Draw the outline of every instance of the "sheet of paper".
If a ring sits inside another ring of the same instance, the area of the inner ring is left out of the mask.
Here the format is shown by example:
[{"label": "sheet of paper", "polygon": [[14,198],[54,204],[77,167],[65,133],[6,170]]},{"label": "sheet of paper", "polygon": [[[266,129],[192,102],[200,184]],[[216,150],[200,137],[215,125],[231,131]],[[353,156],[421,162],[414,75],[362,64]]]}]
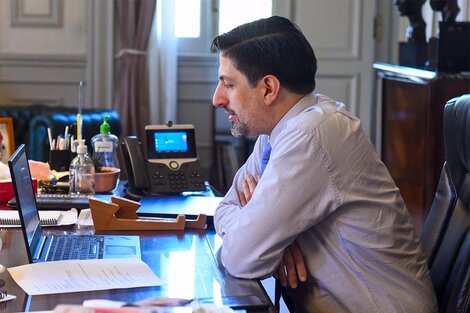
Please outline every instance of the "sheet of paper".
[{"label": "sheet of paper", "polygon": [[93,221],[91,213],[91,209],[82,209],[80,212],[77,223],[77,225],[84,226],[93,226]]},{"label": "sheet of paper", "polygon": [[29,295],[38,295],[113,289],[158,286],[163,284],[163,281],[155,275],[148,265],[141,260],[136,258],[121,258],[119,259],[83,260],[73,260],[37,263],[8,268],[9,273],[18,285]]},{"label": "sheet of paper", "polygon": [[[66,225],[72,225],[77,223],[77,219],[78,215],[77,209],[73,208],[72,209],[65,211],[60,211],[61,213],[57,226]],[[41,215],[41,213],[43,211],[39,211]]]},{"label": "sheet of paper", "polygon": [[214,311],[205,309],[203,310],[195,310],[191,307],[124,307],[120,308],[112,307],[89,307],[74,305],[61,305],[56,306],[53,312],[56,313],[233,313],[233,310],[227,311],[218,310]]}]

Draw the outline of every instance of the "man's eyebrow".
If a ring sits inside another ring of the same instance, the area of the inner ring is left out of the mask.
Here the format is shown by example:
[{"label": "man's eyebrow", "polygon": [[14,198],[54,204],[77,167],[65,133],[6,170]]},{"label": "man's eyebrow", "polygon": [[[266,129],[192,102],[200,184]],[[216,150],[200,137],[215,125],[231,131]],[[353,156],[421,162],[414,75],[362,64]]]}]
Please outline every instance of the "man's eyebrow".
[{"label": "man's eyebrow", "polygon": [[220,75],[219,77],[219,81],[221,81],[225,83],[233,83],[234,81],[230,76],[224,75]]}]

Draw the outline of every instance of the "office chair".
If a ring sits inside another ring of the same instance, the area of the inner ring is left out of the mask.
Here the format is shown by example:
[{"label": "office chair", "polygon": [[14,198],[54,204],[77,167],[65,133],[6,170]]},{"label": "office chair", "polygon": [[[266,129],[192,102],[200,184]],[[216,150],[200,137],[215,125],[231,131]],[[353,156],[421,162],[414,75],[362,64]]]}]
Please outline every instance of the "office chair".
[{"label": "office chair", "polygon": [[421,240],[426,253],[433,283],[441,313],[470,313],[470,161],[470,93],[447,101],[444,110],[444,136],[446,159],[442,170],[435,197],[428,216],[425,222],[421,236]]}]

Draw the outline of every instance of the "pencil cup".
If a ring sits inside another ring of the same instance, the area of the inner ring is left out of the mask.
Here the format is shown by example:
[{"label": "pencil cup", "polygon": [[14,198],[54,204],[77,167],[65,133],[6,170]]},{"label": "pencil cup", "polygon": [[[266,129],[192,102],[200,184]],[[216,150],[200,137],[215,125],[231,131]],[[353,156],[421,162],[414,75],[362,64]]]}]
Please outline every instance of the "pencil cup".
[{"label": "pencil cup", "polygon": [[69,150],[51,150],[50,153],[50,157],[49,161],[51,170],[55,170],[60,172],[65,171],[69,171],[69,167],[72,160],[76,155],[76,153],[73,153]]}]

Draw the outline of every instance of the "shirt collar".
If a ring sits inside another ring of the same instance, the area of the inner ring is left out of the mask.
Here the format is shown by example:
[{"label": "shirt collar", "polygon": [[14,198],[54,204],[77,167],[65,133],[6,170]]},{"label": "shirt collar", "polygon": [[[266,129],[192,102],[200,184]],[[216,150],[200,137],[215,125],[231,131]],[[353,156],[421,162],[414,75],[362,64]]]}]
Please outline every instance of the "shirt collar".
[{"label": "shirt collar", "polygon": [[271,146],[273,146],[278,135],[284,128],[287,122],[292,118],[296,116],[302,112],[306,109],[316,104],[317,100],[315,94],[311,93],[306,95],[297,102],[282,118],[276,125],[272,131],[270,137],[270,142]]}]

